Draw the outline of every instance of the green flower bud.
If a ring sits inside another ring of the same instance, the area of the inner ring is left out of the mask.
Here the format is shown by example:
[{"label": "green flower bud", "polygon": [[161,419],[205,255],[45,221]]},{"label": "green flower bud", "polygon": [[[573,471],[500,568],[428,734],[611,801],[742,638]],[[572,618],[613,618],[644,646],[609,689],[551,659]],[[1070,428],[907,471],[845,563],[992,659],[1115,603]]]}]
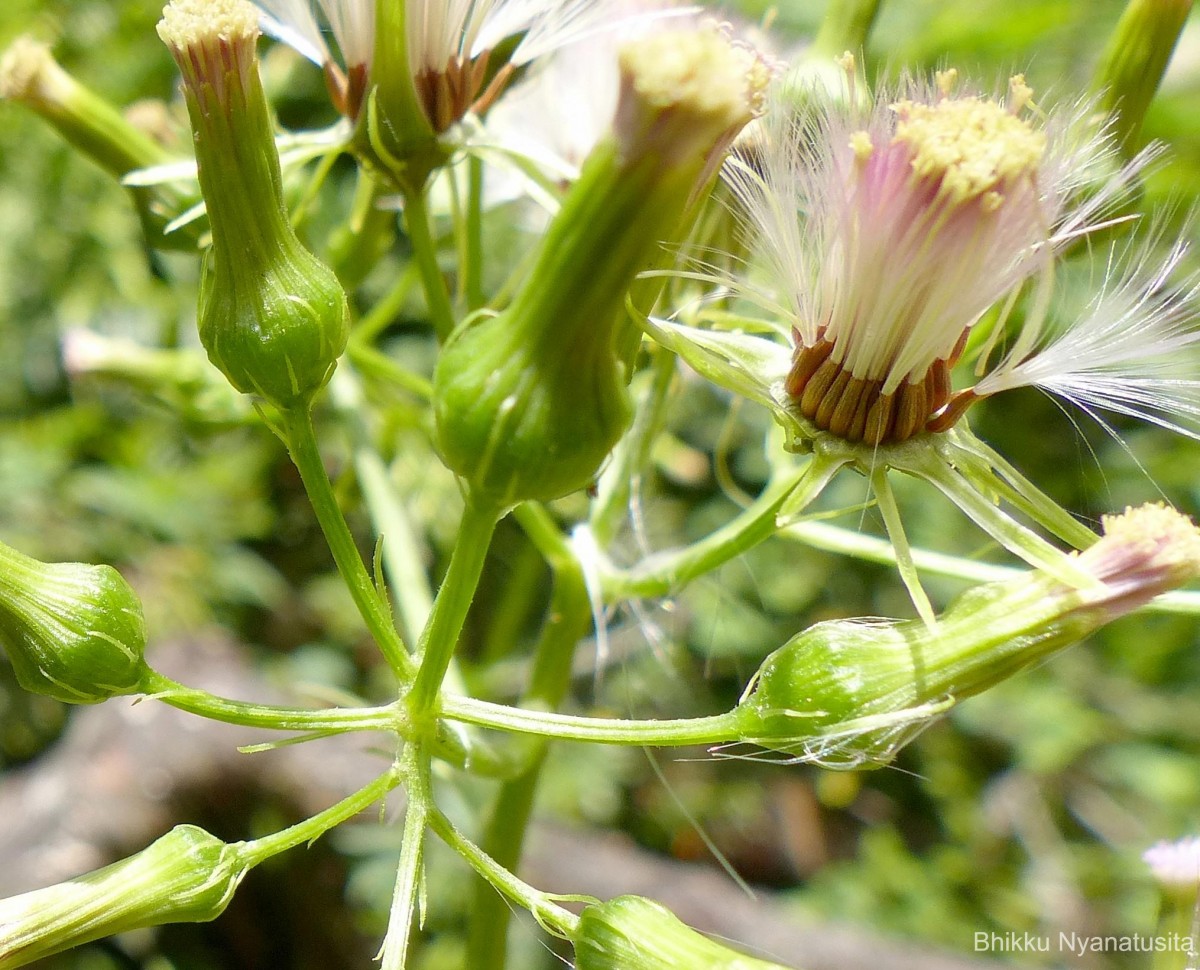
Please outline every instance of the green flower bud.
[{"label": "green flower bud", "polygon": [[854,766],[888,761],[915,726],[959,699],[979,693],[1165,592],[1200,575],[1200,533],[1184,516],[1164,506],[1147,506],[1104,520],[1105,535],[1074,559],[1082,571],[1095,578],[1095,584],[1081,589],[1068,586],[1045,573],[1035,572],[1021,578],[977,587],[958,598],[932,628],[922,622],[842,620],[817,624],[788,642],[766,660],[731,716],[738,738],[802,759]]},{"label": "green flower bud", "polygon": [[529,499],[549,500],[586,486],[628,424],[631,413],[613,334],[622,316],[626,291],[638,272],[650,265],[728,142],[757,111],[768,73],[756,56],[713,31],[657,35],[631,44],[621,55],[622,85],[612,136],[593,151],[542,241],[532,273],[505,312],[462,327],[445,347],[435,374],[434,400],[438,439],[444,460],[480,494],[502,507]]},{"label": "green flower bud", "polygon": [[9,970],[87,942],[134,929],[170,923],[211,921],[224,910],[248,868],[236,846],[228,845],[196,826],[180,825],[129,858],[71,880],[0,901],[0,969]]},{"label": "green flower bud", "polygon": [[1134,154],[1146,110],[1156,93],[1192,6],[1192,0],[1130,0],[1112,35],[1095,73],[1094,87],[1100,94],[1101,104],[1114,117],[1114,129],[1121,148],[1127,156]]},{"label": "green flower bud", "polygon": [[0,637],[20,685],[30,692],[46,695],[67,703],[95,703],[117,695],[136,692],[142,675],[146,633],[140,600],[119,573],[110,566],[73,563],[42,563],[0,543]]},{"label": "green flower bud", "polygon": [[279,161],[256,59],[257,11],[244,0],[174,0],[166,9],[157,30],[180,66],[194,137],[200,183],[212,232],[212,246],[206,257],[198,310],[200,338],[211,359],[239,391],[258,394],[283,409],[306,405],[330,377],[349,335],[349,314],[345,295],[334,273],[303,247],[291,227],[283,198]]},{"label": "green flower bud", "polygon": [[780,965],[747,956],[711,940],[683,923],[661,904],[641,897],[628,895],[615,898],[584,910],[573,938],[577,970],[725,970],[784,970]]}]

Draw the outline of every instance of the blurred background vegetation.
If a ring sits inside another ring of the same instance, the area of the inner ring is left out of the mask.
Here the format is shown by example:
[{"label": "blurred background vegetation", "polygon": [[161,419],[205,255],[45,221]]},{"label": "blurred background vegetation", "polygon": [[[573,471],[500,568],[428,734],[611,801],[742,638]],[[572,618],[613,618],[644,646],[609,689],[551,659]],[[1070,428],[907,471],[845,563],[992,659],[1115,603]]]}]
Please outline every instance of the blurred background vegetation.
[{"label": "blurred background vegetation", "polygon": [[[1141,615],[1117,623],[1090,641],[960,707],[907,748],[893,768],[867,773],[671,757],[573,746],[553,758],[542,791],[543,815],[627,831],[643,846],[684,859],[711,860],[699,827],[748,881],[780,890],[797,915],[836,919],[966,953],[975,931],[1152,933],[1159,898],[1139,855],[1150,843],[1200,832],[1200,623],[1193,617]],[[188,340],[194,312],[195,258],[147,253],[128,194],[19,106],[0,105],[0,537],[36,557],[113,562],[143,594],[153,636],[163,641],[220,626],[244,643],[266,675],[376,694],[386,688],[320,542],[297,479],[269,432],[232,414],[226,421],[119,386],[67,379],[59,339],[72,326],[158,345]],[[763,656],[806,623],[833,616],[910,614],[895,572],[775,539],[667,602],[614,620],[614,662],[598,681],[582,670],[579,696],[613,712],[646,717],[709,713],[729,706]],[[884,4],[867,55],[881,77],[951,65],[989,85],[1018,70],[1051,101],[1082,93],[1122,4],[1116,0],[894,0]],[[1194,515],[1200,506],[1200,444],[1118,421],[1120,441],[1035,393],[1004,396],[973,411],[973,428],[1067,507],[1088,518],[1162,496]],[[767,417],[695,381],[677,398],[639,516],[654,547],[700,536],[735,512],[736,490],[761,486]],[[6,0],[0,12],[0,48],[25,31],[48,41],[69,71],[117,104],[173,100],[176,73],[153,31],[161,6],[153,0]],[[542,608],[543,566],[518,529],[500,531],[469,633],[474,687],[486,696],[512,697]],[[1200,22],[1191,21],[1144,130],[1171,150],[1146,185],[1147,204],[1186,212],[1200,190]],[[389,413],[389,451],[437,575],[456,521],[454,485],[431,457],[424,416],[404,394],[374,386],[373,399]],[[264,964],[199,939],[197,929],[134,950],[102,946],[60,959],[57,967],[319,966],[295,952]],[[61,704],[22,693],[0,660],[0,771],[34,765],[72,716]],[[339,839],[350,861],[347,904],[365,933],[381,933],[398,832],[361,828]],[[287,51],[267,52],[268,82],[284,125],[303,128],[332,120],[319,74]],[[992,556],[959,513],[929,491],[900,486],[907,527],[916,543],[970,555]],[[430,891],[435,933],[418,966],[453,967],[459,954],[462,867],[438,860]],[[784,51],[811,36],[824,4],[744,0],[742,16],[773,19]],[[382,344],[418,370],[432,360],[417,304],[402,308]],[[345,212],[349,171],[339,169],[313,224],[313,238]],[[356,296],[368,308],[402,266],[403,253],[388,256]],[[516,934],[522,967],[551,966],[530,932]],[[828,506],[854,509],[865,498],[861,484],[846,479]],[[930,591],[942,605],[962,587],[955,580],[929,579]],[[838,520],[878,532],[872,509]],[[1108,956],[1094,966],[1145,966],[1146,958]],[[357,485],[347,476],[343,493],[353,508]]]}]

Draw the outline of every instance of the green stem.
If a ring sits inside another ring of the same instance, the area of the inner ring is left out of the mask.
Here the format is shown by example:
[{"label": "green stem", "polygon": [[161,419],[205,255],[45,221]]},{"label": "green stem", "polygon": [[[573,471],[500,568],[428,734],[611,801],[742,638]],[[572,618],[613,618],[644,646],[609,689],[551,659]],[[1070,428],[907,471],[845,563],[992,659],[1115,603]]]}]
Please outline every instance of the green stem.
[{"label": "green stem", "polygon": [[480,505],[468,494],[450,563],[421,640],[421,661],[408,700],[414,725],[419,725],[425,716],[435,708],[439,691],[451,661],[471,603],[474,597],[491,538],[500,517],[499,512],[490,505]]},{"label": "green stem", "polygon": [[326,832],[363,811],[396,787],[401,779],[400,771],[395,766],[353,794],[314,816],[274,834],[242,844],[245,861],[251,866],[257,865],[267,858],[306,842],[311,843]]},{"label": "green stem", "polygon": [[369,730],[396,731],[401,720],[396,704],[376,708],[312,710],[271,706],[219,697],[202,690],[187,687],[147,667],[139,687],[140,692],[178,709],[214,720],[241,725],[291,731],[326,731],[332,733]]},{"label": "green stem", "polygon": [[383,566],[390,588],[394,593],[401,635],[415,641],[426,622],[433,603],[419,541],[403,501],[396,491],[387,465],[375,447],[369,418],[372,412],[366,405],[361,384],[352,368],[343,366],[337,370],[330,384],[330,396],[351,442],[354,467],[365,504],[380,540]]},{"label": "green stem", "polygon": [[513,516],[533,545],[552,568],[557,571],[563,568],[570,568],[576,561],[569,542],[544,505],[532,502],[519,504],[513,511]]},{"label": "green stem", "polygon": [[483,286],[483,222],[482,218],[484,171],[483,161],[476,155],[471,153],[467,160],[468,189],[465,224],[465,293],[468,312],[482,308],[485,302]]},{"label": "green stem", "polygon": [[351,339],[357,339],[364,343],[374,341],[402,312],[412,292],[419,282],[419,270],[414,262],[408,262],[400,272],[389,290],[359,319],[352,332]]},{"label": "green stem", "polygon": [[589,524],[599,548],[608,548],[629,508],[635,478],[649,468],[651,449],[665,423],[667,402],[676,371],[676,355],[664,348],[654,352],[651,368],[651,378],[636,407],[633,425],[618,445],[609,467],[600,478],[598,495],[589,517]]},{"label": "green stem", "polygon": [[815,56],[835,57],[848,50],[856,54],[863,49],[880,5],[880,0],[831,0],[819,30],[806,56],[810,61]]},{"label": "green stem", "polygon": [[389,915],[388,927],[380,954],[381,970],[404,970],[414,914],[419,907],[423,909],[422,877],[424,838],[432,803],[429,781],[429,759],[415,743],[405,748],[403,771],[408,799],[396,878]]},{"label": "green stem", "polygon": [[776,516],[785,505],[795,515],[816,497],[842,464],[814,455],[807,465],[769,484],[754,502],[727,524],[696,543],[683,549],[653,554],[631,569],[625,570],[608,569],[602,577],[605,601],[632,597],[665,595],[697,577],[714,569],[763,541],[777,530]]},{"label": "green stem", "polygon": [[389,664],[401,680],[408,681],[413,675],[413,663],[394,625],[390,609],[371,579],[339,506],[321,458],[310,411],[306,409],[297,409],[282,415],[282,427],[286,445],[298,470],[338,569],[362,617]]},{"label": "green stem", "polygon": [[626,719],[585,717],[510,707],[472,698],[449,695],[443,697],[441,711],[442,717],[504,731],[529,734],[552,739],[582,741],[619,745],[650,746],[679,746],[721,743],[739,737],[733,712],[698,718],[672,719],[639,721]]},{"label": "green stem", "polygon": [[432,396],[432,383],[426,378],[408,370],[378,349],[352,337],[347,348],[347,355],[350,360],[361,372],[386,382],[408,392],[424,401],[428,401]]},{"label": "green stem", "polygon": [[345,224],[334,234],[330,245],[329,262],[347,291],[351,291],[360,284],[393,241],[396,230],[396,215],[394,211],[380,208],[378,204],[384,193],[384,187],[379,178],[360,167],[350,217]]},{"label": "green stem", "polygon": [[429,827],[450,847],[462,857],[485,879],[501,893],[532,913],[539,924],[555,935],[568,939],[575,933],[579,918],[569,911],[555,904],[551,897],[524,882],[493,860],[482,850],[459,832],[441,812],[434,809],[428,820]]},{"label": "green stem", "polygon": [[[555,583],[547,619],[535,652],[531,683],[522,704],[554,710],[561,704],[570,687],[572,663],[578,642],[585,636],[591,624],[591,607],[583,572],[578,562],[572,558],[555,564]],[[547,748],[545,739],[530,739],[525,771],[500,786],[483,838],[483,848],[504,870],[517,871]],[[466,963],[475,970],[504,970],[510,909],[488,882],[476,882]]]},{"label": "green stem", "polygon": [[421,277],[432,323],[439,340],[444,341],[454,329],[455,318],[447,286],[438,261],[437,244],[432,231],[431,218],[423,190],[416,189],[406,192],[404,209],[406,227],[414,258]]},{"label": "green stem", "polygon": [[382,560],[394,595],[401,626],[411,638],[416,639],[427,621],[432,608],[433,597],[423,565],[418,539],[406,511],[394,489],[387,466],[376,452],[364,444],[355,448],[355,465],[361,489],[377,531],[382,538]]}]

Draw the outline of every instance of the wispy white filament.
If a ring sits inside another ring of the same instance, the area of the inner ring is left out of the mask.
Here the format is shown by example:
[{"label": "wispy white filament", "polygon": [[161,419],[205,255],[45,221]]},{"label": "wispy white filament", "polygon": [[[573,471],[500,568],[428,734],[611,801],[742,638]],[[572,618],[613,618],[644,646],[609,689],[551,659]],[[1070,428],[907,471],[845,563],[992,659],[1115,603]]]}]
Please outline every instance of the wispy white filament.
[{"label": "wispy white filament", "polygon": [[[317,17],[313,0],[254,0],[264,12],[261,21],[263,30],[292,47],[304,57],[320,65],[331,62],[333,58]],[[351,67],[369,64],[374,44],[374,0],[314,0],[331,29],[345,67]]]},{"label": "wispy white filament", "polygon": [[1165,259],[1156,259],[1153,251],[1161,233],[1155,232],[1147,243],[1127,246],[1125,253],[1112,253],[1102,283],[1081,314],[1067,321],[1022,360],[1008,354],[976,386],[981,395],[1022,386],[1035,386],[1071,402],[1088,412],[1097,408],[1146,420],[1194,438],[1200,438],[1200,306],[1200,281],[1194,274],[1178,285],[1171,280],[1187,253],[1187,245],[1176,242]]}]

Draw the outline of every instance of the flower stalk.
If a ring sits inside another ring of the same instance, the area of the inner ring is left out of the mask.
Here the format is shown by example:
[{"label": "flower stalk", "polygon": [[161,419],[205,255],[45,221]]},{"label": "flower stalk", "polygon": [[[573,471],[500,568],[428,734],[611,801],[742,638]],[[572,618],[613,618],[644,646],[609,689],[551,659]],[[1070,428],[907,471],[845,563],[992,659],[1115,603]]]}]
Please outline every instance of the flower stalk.
[{"label": "flower stalk", "polygon": [[1128,159],[1136,153],[1145,114],[1160,85],[1192,7],[1192,0],[1130,0],[1112,33],[1095,71],[1093,87],[1100,97],[1100,103],[1113,120],[1114,133],[1123,155]]}]

